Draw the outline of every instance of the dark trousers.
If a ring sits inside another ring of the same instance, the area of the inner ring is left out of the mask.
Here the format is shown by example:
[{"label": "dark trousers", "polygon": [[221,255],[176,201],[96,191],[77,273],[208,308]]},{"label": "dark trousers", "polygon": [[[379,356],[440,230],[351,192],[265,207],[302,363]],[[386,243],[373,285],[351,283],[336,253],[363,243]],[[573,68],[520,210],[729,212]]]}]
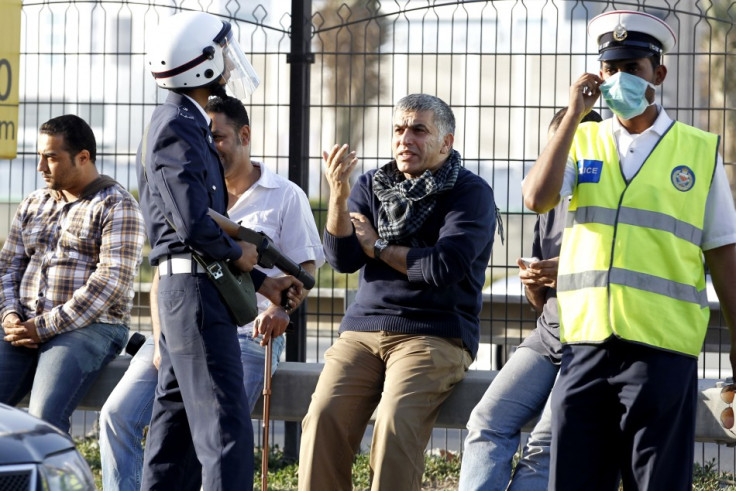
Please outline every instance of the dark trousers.
[{"label": "dark trousers", "polygon": [[177,274],[161,277],[158,302],[161,322],[161,361],[151,423],[146,444],[142,490],[165,490],[182,489],[191,477],[182,468],[193,449],[202,467],[202,483],[205,490],[251,490],[253,485],[253,434],[243,382],[243,374],[236,328],[214,285],[203,275]]},{"label": "dark trousers", "polygon": [[652,490],[690,490],[692,485],[695,419],[697,396],[697,359],[690,357],[612,338],[599,345],[564,345],[559,378],[552,393],[552,430],[550,490],[617,490],[620,479],[625,489]]}]

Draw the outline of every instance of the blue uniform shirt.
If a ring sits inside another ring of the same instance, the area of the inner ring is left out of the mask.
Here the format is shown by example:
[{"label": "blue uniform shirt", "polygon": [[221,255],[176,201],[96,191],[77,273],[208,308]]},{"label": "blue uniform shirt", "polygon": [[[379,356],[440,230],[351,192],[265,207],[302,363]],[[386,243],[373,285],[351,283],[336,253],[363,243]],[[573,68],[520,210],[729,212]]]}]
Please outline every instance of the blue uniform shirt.
[{"label": "blue uniform shirt", "polygon": [[[149,259],[154,266],[167,255],[194,251],[217,260],[237,260],[242,253],[240,247],[206,214],[209,207],[225,216],[227,207],[227,194],[223,171],[207,122],[195,102],[178,93],[170,92],[164,104],[156,108],[137,154],[137,167],[141,206],[151,247]],[[257,289],[262,281],[262,274],[255,272],[253,278]],[[145,151],[145,171],[140,160]]]}]

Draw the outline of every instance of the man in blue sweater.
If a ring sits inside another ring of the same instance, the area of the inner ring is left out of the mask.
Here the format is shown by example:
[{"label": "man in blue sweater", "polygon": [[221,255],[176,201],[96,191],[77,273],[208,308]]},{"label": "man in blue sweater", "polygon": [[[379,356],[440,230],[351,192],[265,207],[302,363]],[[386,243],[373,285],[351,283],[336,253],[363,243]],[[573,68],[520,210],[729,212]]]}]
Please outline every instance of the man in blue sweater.
[{"label": "man in blue sweater", "polygon": [[299,471],[299,490],[352,490],[351,465],[371,415],[376,411],[370,461],[373,489],[420,490],[424,465],[423,453],[442,402],[463,377],[478,349],[482,287],[493,243],[496,212],[492,189],[484,180],[462,167],[460,154],[453,149],[455,121],[452,111],[441,99],[425,94],[413,94],[400,99],[393,114],[393,161],[360,176],[352,189],[348,178],[357,164],[356,153],[343,144],[323,153],[330,195],[324,242],[327,259],[336,270],[348,273],[361,270],[356,300],[345,312],[338,339],[325,355],[325,364],[303,424]]}]

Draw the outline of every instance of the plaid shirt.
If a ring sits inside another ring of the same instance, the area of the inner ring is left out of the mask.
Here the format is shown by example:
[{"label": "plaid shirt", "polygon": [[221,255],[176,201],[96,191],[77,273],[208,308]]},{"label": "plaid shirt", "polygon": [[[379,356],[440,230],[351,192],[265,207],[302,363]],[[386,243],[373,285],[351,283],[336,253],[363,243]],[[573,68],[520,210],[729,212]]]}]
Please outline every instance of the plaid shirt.
[{"label": "plaid shirt", "polygon": [[142,260],[142,248],[144,241],[144,228],[142,215],[135,199],[117,183],[107,176],[102,176],[86,188],[78,200],[66,202],[60,193],[47,189],[35,190],[19,206],[11,226],[9,236],[0,252],[0,319],[13,312],[25,320],[35,317],[37,333],[43,342],[58,334],[81,328],[94,323],[128,324],[133,296],[133,281]]}]

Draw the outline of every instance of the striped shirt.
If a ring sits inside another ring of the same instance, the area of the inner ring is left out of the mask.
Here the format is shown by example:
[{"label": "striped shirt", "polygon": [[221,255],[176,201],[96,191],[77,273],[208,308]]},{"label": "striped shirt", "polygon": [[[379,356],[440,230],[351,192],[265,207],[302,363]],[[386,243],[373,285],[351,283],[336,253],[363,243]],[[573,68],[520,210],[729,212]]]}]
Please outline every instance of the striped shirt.
[{"label": "striped shirt", "polygon": [[135,199],[110,177],[102,176],[87,187],[77,201],[67,202],[59,192],[48,189],[35,190],[19,205],[7,239],[0,253],[0,319],[12,312],[18,314],[22,320],[36,318],[36,329],[41,340],[45,341],[58,334],[81,328],[93,323],[128,324],[133,296],[133,282],[142,259],[142,249],[145,235],[142,215]]}]

